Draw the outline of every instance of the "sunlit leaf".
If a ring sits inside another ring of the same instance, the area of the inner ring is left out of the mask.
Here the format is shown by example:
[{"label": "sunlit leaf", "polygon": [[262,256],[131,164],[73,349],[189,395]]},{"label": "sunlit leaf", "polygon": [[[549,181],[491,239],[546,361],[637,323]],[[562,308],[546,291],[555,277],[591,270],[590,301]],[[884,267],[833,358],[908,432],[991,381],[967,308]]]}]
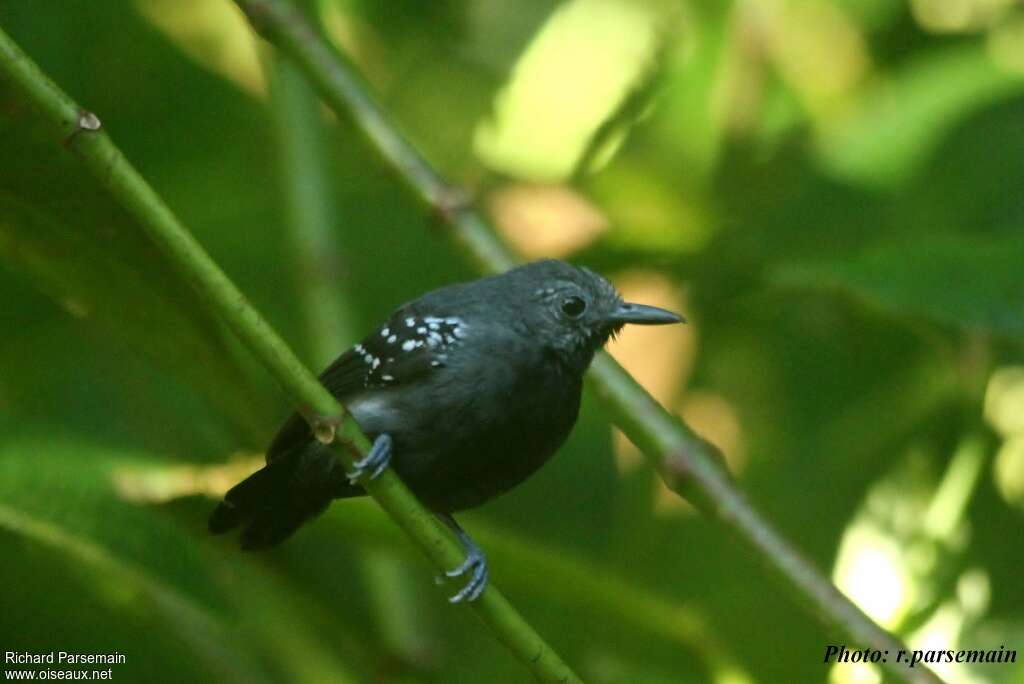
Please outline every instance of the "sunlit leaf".
[{"label": "sunlit leaf", "polygon": [[862,103],[845,120],[837,121],[821,141],[820,149],[826,166],[839,177],[868,185],[893,186],[910,177],[922,168],[937,145],[954,126],[985,107],[1024,91],[1024,78],[997,67],[980,47],[970,46],[917,55],[914,60],[888,76],[880,77],[877,83],[861,95]]},{"label": "sunlit leaf", "polygon": [[[487,165],[503,172],[535,181],[555,181],[567,177],[578,165],[592,138],[611,115],[626,103],[640,101],[630,97],[653,64],[659,41],[658,14],[655,3],[612,0],[575,0],[560,7],[543,26],[519,60],[505,89],[496,98],[494,119],[479,124],[475,138],[475,151]],[[594,152],[594,156],[605,158],[608,152]],[[612,142],[608,134],[602,139]]]}]

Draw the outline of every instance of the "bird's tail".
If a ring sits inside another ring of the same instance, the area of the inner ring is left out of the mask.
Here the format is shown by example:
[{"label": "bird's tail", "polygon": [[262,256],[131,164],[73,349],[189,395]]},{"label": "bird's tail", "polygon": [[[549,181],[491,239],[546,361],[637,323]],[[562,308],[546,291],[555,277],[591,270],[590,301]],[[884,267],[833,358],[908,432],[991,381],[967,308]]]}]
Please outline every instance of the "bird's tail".
[{"label": "bird's tail", "polygon": [[319,444],[306,446],[300,453],[273,461],[229,490],[208,520],[211,533],[218,534],[245,525],[240,539],[242,548],[249,550],[275,546],[293,534],[300,526],[323,512],[334,498],[360,495],[363,489],[349,483],[341,466],[330,451]]}]

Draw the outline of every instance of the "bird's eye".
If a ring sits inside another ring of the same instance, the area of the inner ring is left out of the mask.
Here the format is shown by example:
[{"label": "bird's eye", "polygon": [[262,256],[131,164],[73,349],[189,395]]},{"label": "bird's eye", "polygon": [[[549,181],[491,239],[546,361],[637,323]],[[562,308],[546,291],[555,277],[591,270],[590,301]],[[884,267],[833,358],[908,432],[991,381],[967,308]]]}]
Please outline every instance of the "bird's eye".
[{"label": "bird's eye", "polygon": [[572,318],[576,318],[583,314],[586,308],[586,303],[582,298],[575,296],[570,296],[563,301],[562,306],[563,313]]}]

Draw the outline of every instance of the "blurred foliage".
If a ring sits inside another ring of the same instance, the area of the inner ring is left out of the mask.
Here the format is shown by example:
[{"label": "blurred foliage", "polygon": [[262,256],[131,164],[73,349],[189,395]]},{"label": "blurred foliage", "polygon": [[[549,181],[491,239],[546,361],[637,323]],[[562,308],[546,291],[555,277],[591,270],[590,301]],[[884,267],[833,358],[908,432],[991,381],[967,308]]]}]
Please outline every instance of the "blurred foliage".
[{"label": "blurred foliage", "polygon": [[[785,533],[875,617],[921,648],[1024,648],[1024,518],[1024,11],[1011,0],[738,0],[526,0],[517,3],[324,0],[316,4],[326,32],[351,52],[413,141],[450,178],[472,189],[523,253],[571,258],[687,311],[688,330],[612,348],[667,403],[719,443],[749,495]],[[341,503],[279,550],[251,557],[206,534],[207,494],[232,480],[215,469],[239,451],[258,451],[288,410],[280,394],[102,190],[0,81],[0,552],[4,557],[0,642],[5,650],[122,652],[128,660],[113,676],[128,681],[522,682],[526,674],[463,611],[450,609],[423,564],[369,501]],[[523,487],[464,519],[491,553],[495,582],[589,682],[875,682],[877,671],[823,666],[824,647],[839,640],[761,571],[760,563],[670,496],[610,429],[599,404],[587,400],[579,426],[559,457]],[[319,346],[306,338],[303,267],[295,255],[284,196],[289,174],[261,52],[232,3],[156,0],[117,3],[8,1],[0,5],[0,24],[66,90],[100,116],[113,138],[277,329],[309,360]],[[358,335],[398,304],[431,287],[472,276],[347,121],[325,116],[327,180],[340,255],[336,286]],[[1014,682],[1024,677],[1022,655],[1016,664],[939,669],[951,682]],[[125,487],[125,471],[147,486]]]}]

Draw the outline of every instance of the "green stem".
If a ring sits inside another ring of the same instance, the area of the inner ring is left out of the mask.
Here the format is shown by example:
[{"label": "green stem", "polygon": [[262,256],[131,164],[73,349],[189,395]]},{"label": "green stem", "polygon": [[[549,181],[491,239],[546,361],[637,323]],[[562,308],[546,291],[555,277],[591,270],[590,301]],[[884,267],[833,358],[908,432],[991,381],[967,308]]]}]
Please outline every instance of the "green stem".
[{"label": "green stem", "polygon": [[[280,177],[287,210],[285,227],[291,242],[298,300],[303,317],[307,351],[314,367],[323,367],[342,350],[354,343],[352,314],[343,291],[349,283],[344,274],[344,256],[336,237],[338,221],[356,217],[339,216],[339,206],[333,201],[328,160],[328,127],[323,106],[312,87],[298,68],[280,53],[269,50],[265,62],[271,77],[271,104],[276,116],[280,153]],[[426,647],[423,635],[430,633],[425,621],[427,596],[414,590],[413,571],[393,548],[361,553],[359,560],[368,597],[378,622],[378,629],[388,648],[408,662],[423,660]],[[298,4],[315,28],[320,31],[316,21],[317,0],[306,0]]]},{"label": "green stem", "polygon": [[327,132],[319,100],[303,76],[290,61],[274,54],[270,61],[272,104],[276,114],[280,152],[280,175],[287,212],[285,224],[293,250],[298,292],[311,356],[315,365],[325,365],[342,349],[353,343],[350,313],[338,288],[343,268],[335,234],[336,211],[330,193],[326,154]]},{"label": "green stem", "polygon": [[482,271],[494,274],[517,265],[507,247],[500,243],[484,218],[472,208],[467,194],[459,188],[448,184],[404,137],[396,125],[371,96],[369,87],[345,56],[331,49],[288,2],[281,0],[235,0],[257,30],[291,59],[314,85],[322,98],[339,115],[353,118],[388,164],[394,168],[420,198],[439,213],[453,230],[451,237]]},{"label": "green stem", "polygon": [[[319,439],[331,443],[346,466],[368,446],[367,441],[336,400],[303,365],[173,214],[155,191],[131,165],[107,135],[96,115],[80,107],[45,75],[0,28],[0,75],[8,78],[16,89],[61,131],[63,143],[138,222],[145,232],[165,253],[215,313],[221,317],[260,360],[309,419]],[[561,683],[581,681],[492,584],[471,606],[492,631],[541,682]],[[363,483],[367,490],[439,568],[450,568],[462,562],[462,551],[454,539],[416,499],[390,469],[377,478]]]},{"label": "green stem", "polygon": [[[679,603],[672,598],[636,585],[632,580],[563,549],[546,548],[532,539],[520,538],[514,532],[480,523],[474,526],[474,536],[488,551],[488,556],[500,563],[504,559],[532,569],[527,573],[519,573],[507,581],[512,585],[582,611],[591,611],[601,620],[630,628],[679,646],[701,656],[716,682],[745,683],[755,681],[731,655],[694,609]],[[367,506],[349,506],[343,515],[333,515],[328,518],[349,536],[361,537],[364,544],[388,544],[395,533],[385,528],[384,518]]]},{"label": "green stem", "polygon": [[[787,584],[821,616],[860,645],[893,653],[905,647],[898,639],[872,621],[755,510],[722,467],[718,450],[658,404],[613,358],[602,352],[595,360],[588,375],[588,384],[611,408],[617,425],[643,452],[669,487],[724,524],[755,550]],[[387,163],[397,171],[413,191],[440,216],[449,229],[450,238],[482,271],[490,273],[504,271],[517,263],[507,247],[501,243],[485,217],[470,204],[467,193],[447,183],[405,138],[397,125],[375,100],[368,85],[350,60],[320,39],[286,0],[235,0],[257,31],[295,62],[337,114],[351,116]],[[886,666],[897,677],[908,682],[936,684],[942,681],[927,668],[907,669],[890,658]]]},{"label": "green stem", "polygon": [[961,439],[941,481],[934,494],[922,518],[922,524],[925,532],[934,539],[947,544],[962,524],[967,508],[984,472],[990,449],[981,429],[975,427],[967,432]]}]

